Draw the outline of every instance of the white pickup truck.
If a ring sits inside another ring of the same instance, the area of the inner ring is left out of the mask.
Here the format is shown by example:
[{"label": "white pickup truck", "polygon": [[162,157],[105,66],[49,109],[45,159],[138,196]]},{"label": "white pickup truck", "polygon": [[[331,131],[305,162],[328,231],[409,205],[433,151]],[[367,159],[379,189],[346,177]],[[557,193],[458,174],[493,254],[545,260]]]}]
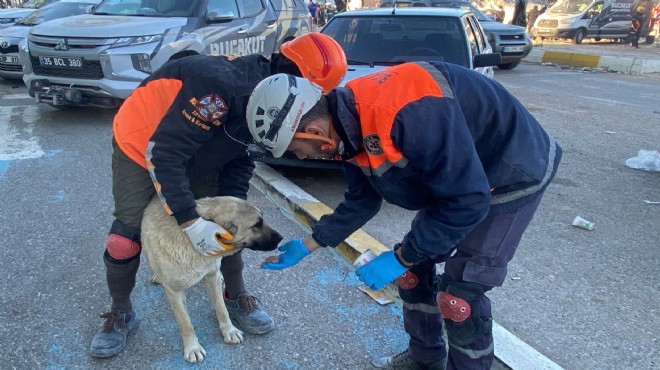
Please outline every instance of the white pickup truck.
[{"label": "white pickup truck", "polygon": [[104,0],[91,14],[50,21],[32,28],[26,42],[22,43],[19,50],[24,72],[23,79],[36,101],[54,106],[90,106],[110,108],[118,107],[149,74],[170,60],[196,54],[223,55],[242,55],[259,53],[269,57],[282,43],[310,30],[308,13],[304,0]]}]

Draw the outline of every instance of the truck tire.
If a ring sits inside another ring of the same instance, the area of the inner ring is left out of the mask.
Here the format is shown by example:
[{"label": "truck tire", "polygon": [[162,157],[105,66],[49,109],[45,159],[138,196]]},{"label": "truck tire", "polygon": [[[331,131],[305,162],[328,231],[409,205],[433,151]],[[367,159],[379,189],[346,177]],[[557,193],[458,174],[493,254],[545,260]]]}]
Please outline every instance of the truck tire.
[{"label": "truck tire", "polygon": [[653,44],[655,40],[655,36],[651,35],[648,36],[646,36],[645,43],[645,44],[650,45],[648,44]]},{"label": "truck tire", "polygon": [[575,34],[573,38],[573,40],[575,44],[581,44],[583,41],[586,35],[586,30],[582,29],[578,29]]},{"label": "truck tire", "polygon": [[520,60],[516,60],[518,61],[507,63],[505,63],[497,65],[497,66],[499,69],[508,70],[515,68],[520,62]]}]

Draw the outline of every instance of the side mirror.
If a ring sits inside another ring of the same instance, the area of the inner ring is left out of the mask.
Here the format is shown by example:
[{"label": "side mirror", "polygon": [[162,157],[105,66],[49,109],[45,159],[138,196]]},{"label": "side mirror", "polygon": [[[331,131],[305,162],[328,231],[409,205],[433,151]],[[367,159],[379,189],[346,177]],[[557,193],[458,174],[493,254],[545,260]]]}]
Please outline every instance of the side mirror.
[{"label": "side mirror", "polygon": [[215,9],[208,12],[206,16],[206,21],[209,23],[217,23],[228,22],[237,17],[231,10],[225,10]]},{"label": "side mirror", "polygon": [[502,62],[501,54],[498,52],[496,53],[487,53],[475,55],[473,59],[473,68],[483,67],[494,66],[501,64]]}]

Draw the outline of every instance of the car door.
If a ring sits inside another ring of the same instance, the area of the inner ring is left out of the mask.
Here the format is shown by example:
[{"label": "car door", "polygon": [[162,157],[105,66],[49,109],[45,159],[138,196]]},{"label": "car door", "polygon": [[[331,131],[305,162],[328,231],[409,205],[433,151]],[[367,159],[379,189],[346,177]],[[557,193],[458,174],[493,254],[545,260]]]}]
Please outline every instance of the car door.
[{"label": "car door", "polygon": [[272,8],[266,4],[266,0],[242,0],[243,12],[248,29],[247,37],[244,41],[245,45],[245,54],[258,53],[268,57],[274,50],[277,43],[277,15]]},{"label": "car door", "polygon": [[204,53],[210,55],[239,55],[244,54],[245,48],[244,43],[238,41],[247,38],[248,27],[246,22],[241,13],[237,0],[208,0],[206,7],[206,26],[194,31],[204,39]]},{"label": "car door", "polygon": [[[470,66],[472,69],[474,56],[483,53],[491,53],[492,50],[486,39],[485,35],[481,26],[476,18],[473,14],[467,14],[463,19],[463,23],[466,31],[471,53],[470,58]],[[494,74],[492,65],[489,67],[483,67],[475,68],[476,71],[489,77],[493,77]]]}]

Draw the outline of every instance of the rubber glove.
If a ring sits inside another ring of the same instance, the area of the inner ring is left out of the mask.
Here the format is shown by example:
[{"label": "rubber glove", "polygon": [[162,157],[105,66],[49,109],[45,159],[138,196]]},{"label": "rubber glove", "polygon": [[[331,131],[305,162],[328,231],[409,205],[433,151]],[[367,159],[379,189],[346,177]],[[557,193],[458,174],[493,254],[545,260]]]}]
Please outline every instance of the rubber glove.
[{"label": "rubber glove", "polygon": [[356,270],[356,274],[362,282],[372,290],[378,290],[382,288],[387,284],[393,281],[409,269],[399,262],[393,251],[389,251],[382,253],[367,264],[362,266]]},{"label": "rubber glove", "polygon": [[278,262],[269,262],[262,265],[262,269],[275,270],[280,270],[291,267],[297,264],[305,257],[311,253],[309,251],[302,242],[302,239],[293,239],[277,248],[282,253],[278,255]]},{"label": "rubber glove", "polygon": [[226,230],[217,224],[213,222],[200,218],[198,218],[193,224],[183,229],[190,239],[195,249],[201,254],[205,256],[215,256],[234,248],[228,242],[232,240],[233,236]]}]

